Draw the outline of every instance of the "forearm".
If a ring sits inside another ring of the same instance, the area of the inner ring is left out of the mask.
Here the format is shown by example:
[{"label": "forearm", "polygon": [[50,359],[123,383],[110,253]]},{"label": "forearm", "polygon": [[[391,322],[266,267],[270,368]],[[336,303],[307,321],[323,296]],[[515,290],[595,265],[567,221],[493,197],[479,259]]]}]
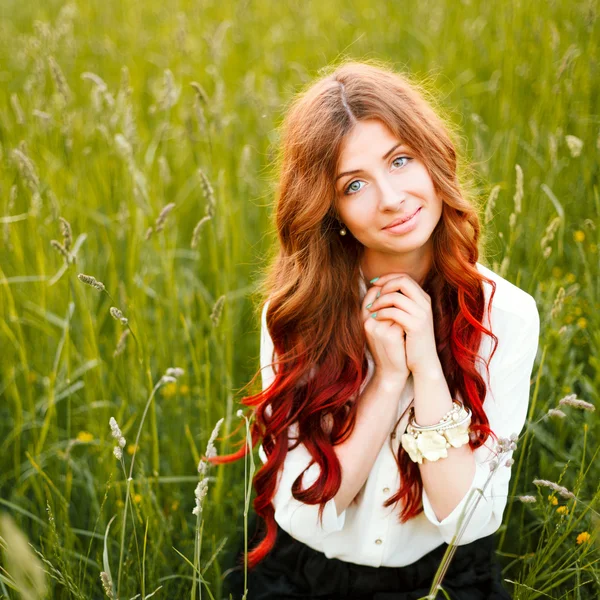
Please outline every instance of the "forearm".
[{"label": "forearm", "polygon": [[398,401],[407,380],[393,381],[384,379],[375,374],[365,387],[358,402],[355,426],[350,437],[341,444],[334,446],[342,471],[342,483],[334,498],[338,516],[347,508],[363,486],[382,447],[392,430],[397,418]]},{"label": "forearm", "polygon": [[[440,521],[450,514],[463,498],[469,489],[474,478],[476,467],[475,458],[469,445],[465,444],[459,448],[449,447],[447,457],[432,462],[425,459],[419,465],[423,486],[437,517]],[[452,407],[452,399],[440,364],[439,369],[433,369],[425,374],[413,374],[415,401],[414,399],[415,421],[420,425],[432,425],[438,422]]]}]

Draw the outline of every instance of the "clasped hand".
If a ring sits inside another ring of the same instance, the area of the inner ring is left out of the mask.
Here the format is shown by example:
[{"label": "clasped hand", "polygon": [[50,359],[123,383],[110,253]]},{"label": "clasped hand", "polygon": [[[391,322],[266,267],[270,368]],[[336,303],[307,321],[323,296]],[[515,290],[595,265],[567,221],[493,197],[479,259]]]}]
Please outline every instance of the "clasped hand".
[{"label": "clasped hand", "polygon": [[[404,350],[406,367],[413,375],[436,373],[442,368],[437,353],[430,296],[426,293],[414,279],[407,274],[389,273],[378,278],[366,294],[363,305],[367,320],[388,321],[388,325],[397,324],[403,332],[399,332],[397,327],[387,327],[388,330],[394,329],[404,340],[404,344],[399,344],[399,349]],[[373,336],[377,328],[365,321],[365,329],[368,335]]]}]

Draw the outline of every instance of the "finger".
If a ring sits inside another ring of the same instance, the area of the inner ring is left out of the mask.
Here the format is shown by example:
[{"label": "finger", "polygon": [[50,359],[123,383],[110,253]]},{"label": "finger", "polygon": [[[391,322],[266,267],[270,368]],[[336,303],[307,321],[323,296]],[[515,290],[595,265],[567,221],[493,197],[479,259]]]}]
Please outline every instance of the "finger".
[{"label": "finger", "polygon": [[409,314],[401,309],[393,308],[383,308],[372,314],[370,318],[380,322],[388,320],[400,326],[406,332],[409,328],[411,318]]},{"label": "finger", "polygon": [[392,292],[399,292],[407,296],[420,305],[424,302],[430,303],[430,297],[410,275],[403,273],[401,274],[388,274],[380,286],[381,290],[381,295]]},{"label": "finger", "polygon": [[395,307],[404,311],[410,314],[416,314],[424,309],[406,295],[395,292],[391,292],[382,295],[374,301],[369,310],[373,313],[378,311],[384,308]]},{"label": "finger", "polygon": [[373,287],[368,289],[362,302],[361,308],[361,312],[363,319],[363,321],[369,317],[372,311],[367,306],[372,304],[376,299],[379,288]]}]

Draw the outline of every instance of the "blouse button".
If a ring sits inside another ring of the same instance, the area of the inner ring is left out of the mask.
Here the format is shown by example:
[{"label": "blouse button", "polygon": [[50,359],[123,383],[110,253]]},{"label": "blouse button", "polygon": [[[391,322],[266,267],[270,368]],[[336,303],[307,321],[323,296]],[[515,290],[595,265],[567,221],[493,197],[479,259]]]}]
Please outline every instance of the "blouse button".
[{"label": "blouse button", "polygon": [[390,489],[389,487],[385,487],[384,489],[383,487],[383,492],[386,493],[387,493],[391,490]]},{"label": "blouse button", "polygon": [[382,539],[379,538],[374,542],[378,545],[380,545],[382,543]]}]

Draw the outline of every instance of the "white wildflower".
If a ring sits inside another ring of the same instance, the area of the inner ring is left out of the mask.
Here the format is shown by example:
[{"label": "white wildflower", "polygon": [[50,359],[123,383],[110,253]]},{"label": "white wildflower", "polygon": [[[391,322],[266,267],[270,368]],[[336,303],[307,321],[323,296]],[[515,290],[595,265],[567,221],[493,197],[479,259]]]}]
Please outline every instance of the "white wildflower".
[{"label": "white wildflower", "polygon": [[218,434],[220,428],[225,418],[221,418],[216,424],[211,435],[207,444],[207,448],[205,454],[207,458],[215,457],[217,453],[214,446],[214,442]]},{"label": "white wildflower", "polygon": [[122,437],[122,433],[114,417],[110,417],[109,423],[113,437],[118,439],[118,438]]},{"label": "white wildflower", "polygon": [[204,478],[198,482],[195,491],[195,499],[196,505],[192,512],[197,516],[202,512],[202,504],[205,497],[207,493],[208,487],[208,479]]},{"label": "white wildflower", "polygon": [[168,368],[166,371],[166,375],[174,377],[178,377],[182,376],[185,372],[182,368],[176,367],[174,368]]},{"label": "white wildflower", "polygon": [[126,444],[126,440],[121,431],[114,417],[111,417],[109,422],[111,429],[112,436],[116,439],[118,444],[113,450],[115,457],[120,460],[122,457],[122,450]]}]

